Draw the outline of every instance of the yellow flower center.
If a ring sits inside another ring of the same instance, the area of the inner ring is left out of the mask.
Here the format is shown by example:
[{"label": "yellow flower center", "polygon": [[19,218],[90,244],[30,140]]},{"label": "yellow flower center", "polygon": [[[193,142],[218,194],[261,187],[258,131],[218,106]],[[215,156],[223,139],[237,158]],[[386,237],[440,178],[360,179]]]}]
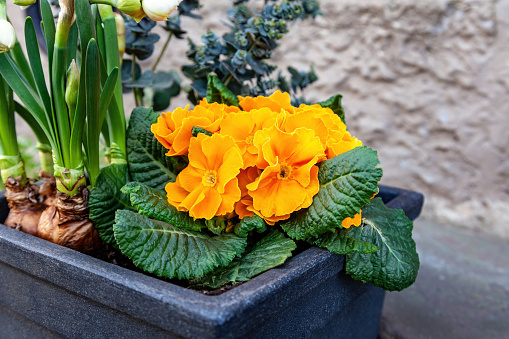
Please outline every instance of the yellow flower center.
[{"label": "yellow flower center", "polygon": [[278,174],[278,179],[282,179],[285,180],[289,178],[291,174],[291,167],[284,163],[280,165],[280,170]]},{"label": "yellow flower center", "polygon": [[254,135],[251,135],[247,137],[245,141],[247,144],[253,144],[254,139]]},{"label": "yellow flower center", "polygon": [[216,180],[217,174],[217,172],[213,170],[207,170],[202,178],[202,184],[205,186],[210,187],[214,187],[216,183],[217,179]]}]

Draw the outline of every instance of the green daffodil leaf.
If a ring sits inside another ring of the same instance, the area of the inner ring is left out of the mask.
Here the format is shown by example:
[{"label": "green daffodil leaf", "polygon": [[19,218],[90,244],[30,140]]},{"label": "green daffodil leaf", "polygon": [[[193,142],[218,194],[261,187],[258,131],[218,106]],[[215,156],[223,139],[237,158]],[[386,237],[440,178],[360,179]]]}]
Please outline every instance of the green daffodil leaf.
[{"label": "green daffodil leaf", "polygon": [[115,211],[125,209],[132,209],[128,194],[123,193],[120,189],[130,181],[128,171],[127,164],[112,164],[102,169],[97,179],[95,187],[91,191],[89,199],[90,219],[93,221],[98,232],[103,241],[115,247],[117,247],[113,232],[113,225],[115,221]]},{"label": "green daffodil leaf", "polygon": [[376,245],[380,250],[370,254],[354,252],[347,255],[346,272],[351,275],[354,279],[372,283],[389,291],[400,291],[410,286],[415,282],[420,264],[415,243],[412,236],[413,223],[406,216],[402,210],[388,209],[380,198],[376,198],[362,210],[362,225],[351,230],[348,235],[353,238]]},{"label": "green daffodil leaf", "polygon": [[283,264],[296,248],[294,241],[285,237],[283,233],[273,230],[270,233],[256,243],[251,249],[246,251],[240,258],[236,258],[227,266],[216,269],[202,278],[195,279],[190,281],[191,285],[195,288],[212,289],[217,289],[226,284],[247,281],[257,275],[279,265]]},{"label": "green daffodil leaf", "polygon": [[382,169],[377,167],[379,163],[377,152],[367,147],[362,146],[325,161],[321,164],[318,176],[320,184],[320,191],[314,196],[312,205],[308,208],[295,212],[289,220],[280,224],[290,237],[300,240],[316,237],[327,232],[331,232],[340,227],[343,220],[348,217],[353,217],[363,207],[368,204],[370,200],[378,191],[377,183],[382,178]]},{"label": "green daffodil leaf", "polygon": [[240,256],[244,252],[246,245],[246,238],[237,236],[233,234],[226,234],[211,237],[203,233],[180,229],[168,223],[151,219],[131,211],[121,210],[116,212],[114,230],[115,238],[122,253],[131,259],[136,266],[146,271],[162,277],[185,279],[201,277],[218,267],[228,265],[236,256]]},{"label": "green daffodil leaf", "polygon": [[163,191],[155,189],[140,183],[132,182],[122,188],[122,193],[129,194],[131,204],[136,208],[139,214],[146,216],[150,218],[169,223],[176,227],[187,230],[198,231],[206,227],[205,222],[201,219],[194,220],[188,213],[179,211],[167,201],[166,193]]}]

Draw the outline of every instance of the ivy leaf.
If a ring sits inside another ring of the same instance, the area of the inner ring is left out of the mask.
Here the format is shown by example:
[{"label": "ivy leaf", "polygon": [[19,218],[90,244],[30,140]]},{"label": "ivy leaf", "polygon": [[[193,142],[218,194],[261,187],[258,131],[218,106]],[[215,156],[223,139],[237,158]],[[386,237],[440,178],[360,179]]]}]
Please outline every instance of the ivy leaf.
[{"label": "ivy leaf", "polygon": [[234,231],[238,236],[247,237],[249,231],[255,230],[259,233],[263,233],[267,230],[267,226],[265,222],[262,218],[257,215],[252,216],[254,217],[244,217],[240,222],[240,223],[235,226]]},{"label": "ivy leaf", "polygon": [[113,232],[113,225],[115,221],[115,210],[128,209],[132,208],[130,203],[128,194],[121,192],[121,188],[130,181],[128,171],[127,164],[112,164],[102,169],[96,181],[96,185],[91,191],[89,199],[90,218],[94,223],[102,240],[111,245],[117,247]]},{"label": "ivy leaf", "polygon": [[341,99],[342,101],[342,95],[339,95],[339,94],[332,97],[325,101],[317,103],[323,107],[327,107],[331,109],[335,114],[339,116],[344,123],[345,123],[345,115],[344,110],[342,106]]},{"label": "ivy leaf", "polygon": [[234,283],[246,281],[257,275],[282,264],[291,256],[291,252],[296,249],[296,245],[293,240],[285,237],[283,233],[273,229],[269,234],[256,243],[252,249],[243,254],[241,258],[234,259],[228,266],[216,269],[202,278],[195,279],[190,282],[193,287],[209,289],[217,289],[230,282]]},{"label": "ivy leaf", "polygon": [[413,223],[406,216],[402,210],[393,210],[386,207],[380,198],[375,198],[368,206],[363,209],[363,224],[359,227],[352,229],[348,236],[375,244],[380,250],[371,254],[364,254],[356,252],[347,255],[346,272],[351,275],[354,279],[372,283],[389,291],[400,291],[410,286],[415,282],[420,264],[415,243],[412,238]]},{"label": "ivy leaf", "polygon": [[377,251],[380,249],[377,246],[367,241],[364,241],[347,236],[352,229],[337,229],[333,232],[326,233],[321,235],[318,239],[311,242],[320,247],[328,249],[331,253],[340,254],[349,254],[354,252],[365,253],[372,253]]},{"label": "ivy leaf", "polygon": [[129,170],[133,181],[140,182],[157,189],[163,189],[168,182],[174,182],[176,178],[175,170],[177,169],[177,162],[176,157],[169,157],[164,154],[168,152],[157,140],[151,131],[151,125],[157,122],[157,119],[160,115],[151,109],[140,107],[133,110],[129,123],[127,134],[127,151]]},{"label": "ivy leaf", "polygon": [[115,238],[122,253],[130,258],[136,266],[148,272],[163,277],[185,279],[201,277],[219,266],[226,266],[237,256],[242,254],[246,246],[246,238],[236,236],[232,234],[224,234],[219,236],[211,237],[205,234],[198,232],[183,230],[165,222],[157,221],[131,211],[121,210],[116,213],[114,229]]},{"label": "ivy leaf", "polygon": [[155,189],[140,183],[132,182],[122,187],[122,193],[129,194],[131,204],[137,209],[139,214],[146,216],[150,218],[169,223],[176,227],[188,230],[199,231],[206,226],[202,219],[195,220],[187,213],[179,211],[167,201],[166,193],[163,191]]},{"label": "ivy leaf", "polygon": [[208,76],[207,93],[206,98],[209,103],[215,103],[213,102],[239,107],[239,101],[238,97],[227,88],[220,80],[217,76],[213,74],[209,74]]},{"label": "ivy leaf", "polygon": [[378,192],[377,182],[382,178],[382,169],[377,167],[379,163],[377,152],[367,147],[362,146],[325,161],[321,165],[318,175],[320,186],[319,192],[314,196],[312,205],[307,209],[298,211],[287,221],[281,223],[281,227],[286,231],[289,236],[297,240],[311,238],[340,227],[343,220],[348,217],[353,217],[363,207],[369,203],[371,198]]}]

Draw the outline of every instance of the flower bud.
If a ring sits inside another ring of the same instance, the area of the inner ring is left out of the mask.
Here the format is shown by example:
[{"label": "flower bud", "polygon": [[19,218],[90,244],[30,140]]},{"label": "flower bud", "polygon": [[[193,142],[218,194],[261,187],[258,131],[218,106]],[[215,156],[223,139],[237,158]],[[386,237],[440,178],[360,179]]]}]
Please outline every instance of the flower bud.
[{"label": "flower bud", "polygon": [[77,103],[79,87],[80,77],[79,70],[75,61],[73,60],[68,71],[67,78],[65,96],[65,100],[68,106],[71,115],[74,116],[75,110]]},{"label": "flower bud", "polygon": [[117,13],[114,13],[115,17],[116,28],[117,32],[118,46],[120,56],[120,60],[122,60],[123,55],[125,51],[126,45],[126,32],[125,23],[124,19],[121,14]]},{"label": "flower bud", "polygon": [[143,0],[142,4],[143,10],[147,16],[151,19],[155,21],[166,21],[171,13],[176,10],[178,6],[182,0]]},{"label": "flower bud", "polygon": [[22,9],[26,9],[27,8],[31,5],[37,2],[35,1],[37,0],[13,0],[13,4],[15,5],[22,6]]},{"label": "flower bud", "polygon": [[144,11],[143,13],[142,5],[140,0],[118,0],[116,4],[116,7],[122,12],[132,17],[138,22],[145,16]]},{"label": "flower bud", "polygon": [[8,51],[13,48],[16,42],[16,38],[15,31],[12,25],[6,20],[0,20],[0,53],[3,53]]}]

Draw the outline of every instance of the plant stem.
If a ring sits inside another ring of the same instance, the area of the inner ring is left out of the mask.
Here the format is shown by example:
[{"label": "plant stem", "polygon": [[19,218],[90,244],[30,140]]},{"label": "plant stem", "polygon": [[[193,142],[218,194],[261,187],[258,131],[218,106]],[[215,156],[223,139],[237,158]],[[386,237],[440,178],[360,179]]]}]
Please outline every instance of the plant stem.
[{"label": "plant stem", "polygon": [[[126,161],[126,122],[124,110],[121,76],[119,76],[115,87],[114,100],[118,109],[109,109],[107,118],[109,135],[112,143],[107,146],[113,148],[114,143],[116,151],[112,153],[112,158],[118,159]],[[104,30],[107,72],[109,73],[115,68],[121,68],[118,42],[117,25],[115,17],[111,6],[103,5],[98,6],[104,26]]]},{"label": "plant stem", "polygon": [[0,0],[0,20],[7,20],[6,4],[6,0]]},{"label": "plant stem", "polygon": [[[136,79],[136,56],[133,52],[132,59],[132,66],[131,79],[131,83],[134,83]],[[135,104],[136,106],[140,106],[140,105],[137,93],[137,89],[135,88],[133,88],[133,93],[135,100]]]},{"label": "plant stem", "polygon": [[159,55],[158,58],[152,68],[152,71],[156,72],[155,71],[156,69],[166,51],[173,36],[173,31],[171,31],[170,34],[169,34],[164,46]]}]

